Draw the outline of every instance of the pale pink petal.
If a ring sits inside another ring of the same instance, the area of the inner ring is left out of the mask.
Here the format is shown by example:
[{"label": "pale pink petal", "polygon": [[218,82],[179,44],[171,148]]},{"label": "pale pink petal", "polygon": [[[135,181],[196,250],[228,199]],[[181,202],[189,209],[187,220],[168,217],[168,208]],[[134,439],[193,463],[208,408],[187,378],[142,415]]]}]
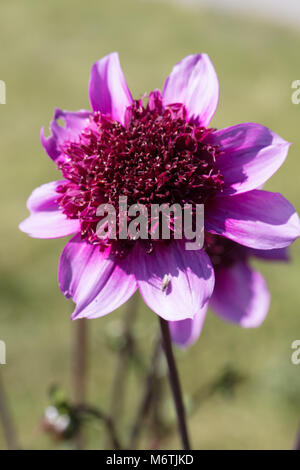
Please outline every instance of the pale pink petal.
[{"label": "pale pink petal", "polygon": [[207,54],[188,55],[181,61],[175,65],[171,73],[165,81],[163,92],[163,100],[165,105],[176,103],[182,103],[186,106],[188,113],[188,117],[199,125],[208,126],[214,114],[217,107],[219,95],[219,85],[216,73],[212,64]]},{"label": "pale pink petal", "polygon": [[33,213],[19,225],[20,230],[26,233],[33,238],[48,239],[61,238],[76,233],[80,231],[80,224],[78,220],[67,219],[67,218],[61,211],[57,210],[58,211],[43,212]]},{"label": "pale pink petal", "polygon": [[75,236],[65,247],[61,255],[58,276],[59,284],[62,291],[67,298],[71,297],[76,304],[76,308],[71,319],[84,318],[96,318],[107,314],[116,309],[126,302],[133,294],[137,288],[134,275],[127,270],[127,263],[126,259],[122,260],[112,257],[108,251],[101,252],[98,245],[93,245],[81,240],[79,236]]},{"label": "pale pink petal", "polygon": [[247,251],[248,255],[254,256],[261,259],[269,261],[289,262],[290,260],[290,256],[288,247],[284,247],[284,248],[273,249],[269,250],[260,250],[252,248],[247,248]]},{"label": "pale pink petal", "polygon": [[58,205],[57,200],[59,196],[55,189],[64,182],[62,181],[57,181],[45,184],[35,189],[30,196],[27,202],[27,206],[31,213],[32,214],[19,225],[20,230],[35,238],[45,238],[49,239],[54,238],[58,238],[70,235],[80,231],[80,224],[78,220],[69,219],[63,214]]},{"label": "pale pink petal", "polygon": [[58,180],[60,181],[55,181],[44,184],[34,189],[27,201],[27,207],[30,212],[43,212],[48,210],[50,211],[52,210],[57,211],[57,199],[59,198],[59,194],[56,189],[63,184],[65,180]]},{"label": "pale pink petal", "polygon": [[185,244],[178,241],[173,241],[168,245],[160,246],[156,246],[154,252],[150,254],[146,253],[143,247],[138,246],[135,252],[135,263],[134,267],[136,277],[141,294],[145,302],[152,310],[163,318],[170,321],[182,320],[188,318],[192,318],[204,307],[211,295],[214,284],[214,274],[212,266],[208,256],[203,250],[195,251],[189,251],[184,249]]},{"label": "pale pink petal", "polygon": [[[76,141],[81,131],[88,125],[91,112],[85,110],[81,110],[76,112],[64,111],[57,108],[55,111],[53,120],[50,124],[50,130],[51,134],[49,137],[45,137],[44,132],[44,128],[41,129],[41,142],[45,150],[52,160],[57,162],[61,157],[61,150],[60,148],[63,143],[67,141]],[[64,121],[63,126],[58,120]]]},{"label": "pale pink petal", "polygon": [[216,269],[216,281],[214,291],[210,301],[210,305],[214,312],[226,320],[238,324],[243,327],[250,328],[259,326],[264,320],[268,312],[270,303],[270,295],[265,281],[260,273],[251,269],[244,262],[240,262],[228,267],[224,267]]},{"label": "pale pink petal", "polygon": [[281,194],[269,192],[261,190],[254,190],[249,192],[236,195],[217,198],[205,206],[205,226],[207,231],[224,236],[233,240],[242,245],[258,249],[272,249],[285,247],[290,244],[300,236],[300,225],[299,218],[294,208]]},{"label": "pale pink petal", "polygon": [[89,88],[90,102],[93,110],[109,115],[115,120],[124,124],[124,115],[127,107],[131,105],[133,101],[132,97],[127,85],[120,63],[118,53],[114,52],[104,57],[95,63],[92,68],[91,72]]},{"label": "pale pink petal", "polygon": [[216,161],[216,166],[221,172],[224,177],[225,187],[225,192],[233,194],[245,192],[258,188],[264,184],[278,169],[282,164],[287,156],[288,150],[290,144],[267,128],[258,124],[250,123],[245,123],[217,131],[209,135],[207,140],[214,145],[218,145],[221,152]]},{"label": "pale pink petal", "polygon": [[201,310],[199,313],[197,313],[193,319],[187,318],[189,319],[173,322],[169,322],[170,331],[172,340],[177,346],[184,348],[188,347],[195,343],[199,337],[201,332],[202,328],[206,315],[208,304],[208,302]]}]

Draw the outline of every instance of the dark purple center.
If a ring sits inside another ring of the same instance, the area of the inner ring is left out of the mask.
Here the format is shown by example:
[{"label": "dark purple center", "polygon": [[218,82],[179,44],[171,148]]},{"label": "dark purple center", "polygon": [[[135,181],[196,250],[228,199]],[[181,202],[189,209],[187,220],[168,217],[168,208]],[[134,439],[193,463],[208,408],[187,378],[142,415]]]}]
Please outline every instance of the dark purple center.
[{"label": "dark purple center", "polygon": [[178,203],[182,206],[186,203],[195,204],[204,203],[223,189],[223,177],[214,165],[220,149],[205,142],[206,138],[213,130],[198,126],[188,121],[185,107],[181,104],[170,105],[163,108],[159,92],[151,92],[147,105],[143,107],[142,100],[136,101],[126,110],[124,126],[99,112],[94,113],[87,128],[83,130],[77,140],[64,142],[61,150],[64,157],[59,165],[66,183],[59,187],[59,204],[64,214],[71,219],[80,219],[82,238],[92,243],[104,243],[96,236],[96,226],[100,219],[95,213],[100,204],[110,203],[118,210],[119,196],[127,196],[129,205],[137,203],[144,204],[149,210],[151,204]]}]

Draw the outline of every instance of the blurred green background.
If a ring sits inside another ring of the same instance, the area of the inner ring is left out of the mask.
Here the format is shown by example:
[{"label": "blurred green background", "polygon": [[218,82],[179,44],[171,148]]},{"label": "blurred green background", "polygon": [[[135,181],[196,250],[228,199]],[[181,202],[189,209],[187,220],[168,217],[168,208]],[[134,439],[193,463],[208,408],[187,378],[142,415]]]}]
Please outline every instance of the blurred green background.
[{"label": "blurred green background", "polygon": [[[34,187],[59,178],[55,167],[43,151],[39,139],[40,127],[49,123],[54,107],[73,110],[89,107],[87,87],[92,62],[117,49],[129,85],[135,98],[161,85],[175,63],[189,53],[208,52],[214,64],[220,80],[220,104],[212,125],[220,128],[246,121],[261,122],[293,143],[287,161],[267,185],[267,189],[281,192],[299,209],[300,134],[299,127],[300,107],[291,103],[291,82],[299,78],[300,35],[293,31],[258,21],[235,18],[154,1],[122,0],[103,1],[55,0],[44,2],[36,0],[2,0],[0,8],[0,38],[1,50],[0,77],[7,85],[7,105],[0,105],[1,197],[0,338],[7,344],[7,365],[0,366],[0,370],[23,447],[34,449],[58,448],[39,428],[39,421],[48,402],[47,391],[50,384],[58,382],[72,395],[71,377],[73,325],[69,318],[73,306],[63,298],[57,284],[57,268],[59,256],[66,240],[33,240],[18,230],[18,223],[27,216],[25,201]],[[231,398],[219,392],[210,396],[188,417],[193,449],[275,449],[292,447],[300,416],[300,366],[291,365],[291,342],[300,338],[299,286],[300,266],[300,244],[291,247],[293,262],[289,265],[256,263],[267,280],[272,296],[270,313],[264,324],[257,330],[242,330],[209,314],[200,339],[195,346],[177,356],[187,401],[199,388],[204,387],[230,365],[247,378]],[[90,321],[88,395],[91,403],[107,409],[117,355],[108,345],[107,333],[124,315],[125,307],[104,318]],[[157,326],[157,317],[140,302],[139,316],[135,329],[144,357],[149,357]],[[122,433],[126,435],[141,392],[141,375],[132,372],[129,379]],[[91,425],[87,432],[87,448],[104,448],[106,441],[103,426]],[[179,448],[179,441],[175,432],[164,439],[163,448]],[[0,449],[6,446],[0,426]],[[148,446],[144,439],[140,446]]]}]

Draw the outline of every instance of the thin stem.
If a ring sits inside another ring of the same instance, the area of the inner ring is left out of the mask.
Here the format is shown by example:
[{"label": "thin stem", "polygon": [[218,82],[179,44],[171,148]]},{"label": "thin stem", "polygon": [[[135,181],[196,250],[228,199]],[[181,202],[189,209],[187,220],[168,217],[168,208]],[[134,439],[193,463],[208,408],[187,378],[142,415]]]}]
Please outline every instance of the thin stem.
[{"label": "thin stem", "polygon": [[294,450],[300,450],[300,425],[297,432],[297,434],[296,441],[294,445]]},{"label": "thin stem", "polygon": [[2,379],[0,373],[0,419],[2,423],[4,435],[8,450],[15,450],[19,449],[19,446],[17,437],[12,417],[9,410],[7,402]]},{"label": "thin stem", "polygon": [[115,450],[120,450],[122,449],[119,438],[116,431],[114,424],[110,417],[106,415],[99,410],[94,407],[93,407],[86,405],[82,405],[77,408],[77,412],[91,416],[98,419],[99,421],[104,423],[106,427],[112,443]]},{"label": "thin stem", "polygon": [[168,322],[160,317],[160,324],[162,336],[162,341],[165,354],[168,366],[169,381],[172,392],[176,410],[178,427],[182,443],[183,449],[186,450],[190,450],[190,446],[186,423],[185,413],[181,389],[180,383],[175,360],[173,353],[171,340]]},{"label": "thin stem", "polygon": [[144,421],[148,414],[152,401],[154,393],[154,389],[155,381],[157,374],[157,370],[162,349],[161,344],[161,340],[160,335],[155,343],[150,369],[146,377],[144,391],[142,397],[132,429],[130,437],[129,449],[133,449],[136,448],[139,435],[143,426]]},{"label": "thin stem", "polygon": [[[149,449],[160,449],[162,440],[166,434],[167,430],[165,423],[164,423],[162,410],[164,399],[164,374],[159,370],[157,370],[153,387],[153,393],[151,405],[150,430],[151,440],[149,444]],[[156,368],[159,369],[159,367]]]},{"label": "thin stem", "polygon": [[[81,405],[85,402],[86,398],[86,389],[87,367],[87,319],[80,319],[75,321],[74,328],[74,340],[73,371],[73,379],[74,397],[75,405]],[[80,430],[75,440],[76,448],[79,450],[83,449],[84,445],[83,436]]]},{"label": "thin stem", "polygon": [[134,346],[135,341],[132,332],[133,326],[137,313],[139,299],[136,295],[128,304],[123,321],[123,325],[122,340],[124,341],[124,345],[120,349],[117,361],[117,364],[113,381],[111,396],[110,412],[109,415],[114,423],[117,419],[120,423],[123,410],[123,403],[125,396],[125,390],[126,380],[128,376],[128,368],[130,361],[130,359],[133,353],[135,345]]}]

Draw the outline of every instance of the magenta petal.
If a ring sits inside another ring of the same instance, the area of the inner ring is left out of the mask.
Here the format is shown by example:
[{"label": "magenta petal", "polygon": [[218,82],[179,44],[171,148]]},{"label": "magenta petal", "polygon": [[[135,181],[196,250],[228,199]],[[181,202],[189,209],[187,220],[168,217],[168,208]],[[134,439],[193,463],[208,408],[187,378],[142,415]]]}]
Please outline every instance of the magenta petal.
[{"label": "magenta petal", "polygon": [[73,220],[67,219],[65,215],[58,210],[57,211],[33,213],[19,225],[19,229],[34,238],[46,239],[50,239],[64,237],[75,233],[80,230],[80,225],[78,220]]},{"label": "magenta petal", "polygon": [[58,196],[56,189],[62,182],[60,180],[42,185],[34,190],[27,201],[27,206],[31,213],[32,214],[19,225],[20,230],[35,238],[45,238],[49,239],[62,237],[70,235],[80,231],[80,224],[78,220],[74,220],[68,219],[61,211],[58,206],[57,200]]},{"label": "magenta petal", "polygon": [[206,206],[205,221],[206,230],[216,234],[222,235],[248,247],[259,249],[270,249],[281,248],[291,244],[294,240],[300,236],[300,227],[299,218],[293,207],[281,194],[269,192],[261,190],[254,190],[249,192],[236,195],[217,198]]},{"label": "magenta petal", "polygon": [[215,288],[210,303],[210,307],[220,316],[224,319],[231,322],[236,323],[245,328],[250,328],[259,326],[264,320],[268,312],[270,303],[270,295],[265,281],[260,273],[251,269],[244,262],[239,262],[230,267],[218,268],[215,273],[216,277]]},{"label": "magenta petal", "polygon": [[59,196],[57,191],[57,187],[61,186],[64,182],[64,180],[58,180],[60,181],[55,181],[44,184],[40,186],[33,190],[27,201],[27,207],[30,212],[56,211],[58,206],[57,205],[57,200]]},{"label": "magenta petal", "polygon": [[[206,304],[212,293],[214,285],[214,272],[209,258],[203,250],[195,251],[188,251],[184,249],[184,244],[176,241],[172,241],[169,246],[156,246],[153,253],[147,254],[142,247],[137,247],[135,255],[135,266],[134,266],[136,277],[141,294],[145,302],[152,310],[163,318],[170,321],[182,320],[188,318],[193,318],[203,307]],[[163,290],[163,280],[167,274],[170,283]]]},{"label": "magenta petal", "polygon": [[195,343],[198,338],[199,338],[206,315],[208,303],[201,309],[201,311],[197,313],[193,319],[187,318],[189,319],[173,322],[169,322],[171,337],[173,342],[180,347],[185,348],[190,346]]},{"label": "magenta petal", "polygon": [[247,248],[247,251],[248,255],[254,256],[261,259],[269,261],[277,261],[286,262],[290,261],[290,257],[288,247],[284,247],[284,248],[273,249],[269,250],[260,250],[252,248]]},{"label": "magenta petal", "polygon": [[72,297],[73,301],[77,304],[71,319],[82,318],[96,318],[107,314],[116,309],[126,302],[133,294],[138,289],[133,274],[127,271],[127,259],[121,260],[117,260],[110,256],[108,252],[101,252],[98,245],[93,245],[81,240],[79,236],[75,236],[65,247],[61,255],[58,276],[60,288],[67,298]]},{"label": "magenta petal", "polygon": [[[75,140],[83,129],[87,126],[91,112],[83,110],[76,112],[63,111],[57,108],[55,111],[53,120],[50,124],[50,130],[51,134],[49,137],[45,137],[44,132],[44,128],[41,129],[41,142],[45,150],[52,160],[57,161],[61,155],[60,146],[66,141],[71,140]],[[64,121],[65,125],[63,126],[58,123],[58,118]]]},{"label": "magenta petal", "polygon": [[214,145],[219,145],[222,152],[220,156],[217,158],[216,165],[220,170],[224,177],[225,186],[225,192],[233,194],[245,192],[256,189],[267,181],[278,169],[282,164],[287,156],[288,150],[290,144],[267,128],[258,124],[249,123],[245,123],[217,131],[209,135],[208,140]]},{"label": "magenta petal", "polygon": [[132,104],[133,100],[120,65],[118,53],[112,53],[97,61],[93,66],[91,72],[89,88],[90,103],[94,111],[100,111],[101,113],[110,115],[113,119],[124,124],[124,115],[126,108]]},{"label": "magenta petal", "polygon": [[207,54],[197,54],[188,56],[175,65],[171,73],[165,81],[163,92],[164,105],[175,103],[183,103],[187,109],[189,118],[195,121],[200,125],[207,126],[214,114],[217,107],[219,94],[219,86],[217,76],[213,66]]}]

